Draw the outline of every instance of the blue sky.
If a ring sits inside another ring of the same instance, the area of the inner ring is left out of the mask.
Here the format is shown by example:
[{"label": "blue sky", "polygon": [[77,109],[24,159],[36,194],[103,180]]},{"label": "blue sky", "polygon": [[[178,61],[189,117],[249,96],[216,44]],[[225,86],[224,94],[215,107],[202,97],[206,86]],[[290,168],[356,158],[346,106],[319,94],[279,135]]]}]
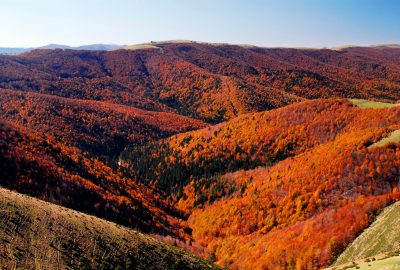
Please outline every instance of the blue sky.
[{"label": "blue sky", "polygon": [[400,0],[22,0],[21,0],[0,0],[0,47],[21,46],[37,46],[53,43],[73,45],[100,43],[132,44],[160,40],[183,39],[212,42],[222,42],[268,46],[305,47],[329,47],[346,44],[367,45],[389,43],[400,43]]}]

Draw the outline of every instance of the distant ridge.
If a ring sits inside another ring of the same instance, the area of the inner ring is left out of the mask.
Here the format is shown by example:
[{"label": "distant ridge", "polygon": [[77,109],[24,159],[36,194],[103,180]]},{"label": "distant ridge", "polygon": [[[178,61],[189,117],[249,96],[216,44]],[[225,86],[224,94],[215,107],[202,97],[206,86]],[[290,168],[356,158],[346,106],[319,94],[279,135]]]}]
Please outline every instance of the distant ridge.
[{"label": "distant ridge", "polygon": [[376,45],[370,47],[379,48],[400,48],[400,44],[383,44],[381,45]]},{"label": "distant ridge", "polygon": [[330,48],[333,50],[340,50],[352,48],[375,48],[379,49],[379,48],[383,49],[388,48],[400,48],[400,44],[380,44],[376,45],[365,46],[355,45],[345,45],[337,46]]},{"label": "distant ridge", "polygon": [[32,50],[32,48],[9,48],[1,47],[0,50],[0,55],[15,55],[27,52]]},{"label": "distant ridge", "polygon": [[[322,48],[304,47],[296,47],[274,46],[261,46],[249,44],[237,44],[222,42],[221,43],[215,42],[206,42],[190,40],[166,40],[162,41],[153,41],[142,43],[126,45],[110,44],[93,44],[77,46],[72,46],[61,44],[56,44],[52,43],[44,46],[34,47],[0,47],[0,55],[16,55],[27,52],[37,49],[53,49],[76,50],[99,51],[111,51],[121,49],[135,50],[148,49],[159,49],[158,45],[173,44],[190,44],[221,45],[234,45],[239,46],[245,48],[284,48],[307,49],[320,49]],[[332,47],[327,49],[334,50],[341,50],[351,48],[400,48],[400,44],[378,44],[376,45],[365,46],[357,45],[344,45]]]},{"label": "distant ridge", "polygon": [[123,47],[125,46],[113,44],[94,44],[78,46],[75,47],[66,45],[54,44],[50,44],[48,45],[36,48],[34,49],[63,49],[82,50],[87,50],[92,51],[90,50],[108,51],[115,50]]},{"label": "distant ridge", "polygon": [[58,49],[62,49],[77,50],[98,51],[110,51],[119,49],[125,47],[125,45],[109,44],[92,44],[79,46],[73,47],[75,46],[71,46],[59,44],[49,44],[44,46],[38,47],[32,47],[28,48],[18,47],[12,48],[11,46],[10,48],[6,47],[0,47],[0,55],[17,55],[23,53],[24,53],[37,49],[52,49],[50,50]]}]

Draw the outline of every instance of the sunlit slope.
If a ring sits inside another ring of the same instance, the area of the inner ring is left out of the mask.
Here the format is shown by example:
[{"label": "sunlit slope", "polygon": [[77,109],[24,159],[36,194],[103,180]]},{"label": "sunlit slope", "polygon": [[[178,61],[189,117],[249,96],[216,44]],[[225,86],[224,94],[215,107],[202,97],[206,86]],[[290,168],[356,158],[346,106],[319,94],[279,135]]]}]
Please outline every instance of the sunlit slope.
[{"label": "sunlit slope", "polygon": [[[367,109],[361,109],[344,99],[322,99],[298,103],[274,110],[244,115],[224,123],[195,131],[176,135],[170,138],[143,146],[127,148],[121,156],[133,173],[142,181],[149,182],[169,194],[177,195],[178,201],[181,197],[193,199],[196,205],[206,201],[213,200],[222,194],[227,194],[231,190],[239,189],[230,183],[218,183],[218,176],[243,169],[253,169],[259,166],[270,166],[288,158],[293,157],[310,150],[319,145],[332,141],[338,136],[353,131],[371,134],[370,139],[364,143],[367,147],[387,136],[393,131],[399,128],[398,122],[399,116],[399,108]],[[185,186],[194,182],[195,198],[183,195]],[[183,202],[180,206],[184,209],[191,206]],[[216,189],[213,195],[208,194],[212,189]]]},{"label": "sunlit slope", "polygon": [[388,135],[388,137],[383,138],[379,141],[371,145],[370,148],[378,147],[382,147],[389,144],[395,144],[400,142],[400,130],[396,130],[394,131]]},{"label": "sunlit slope", "polygon": [[379,215],[374,223],[352,242],[340,256],[334,264],[338,265],[366,258],[380,255],[386,253],[400,251],[400,233],[399,229],[400,213],[400,202],[398,202],[386,208],[385,208],[383,212]]},{"label": "sunlit slope", "polygon": [[399,106],[400,104],[394,103],[383,102],[366,100],[364,99],[350,99],[350,101],[356,105],[361,108],[376,108],[374,109],[381,108],[392,107]]},{"label": "sunlit slope", "polygon": [[123,156],[126,167],[142,181],[157,188],[164,197],[190,216],[189,223],[193,233],[193,237],[218,264],[233,269],[319,269],[331,263],[357,235],[369,225],[378,211],[399,199],[398,186],[400,159],[399,144],[370,148],[368,147],[400,128],[400,107],[372,109],[361,109],[345,99],[322,99],[294,104],[276,110],[244,115],[230,121],[212,127],[177,135],[167,139],[141,147],[128,148]]},{"label": "sunlit slope", "polygon": [[72,210],[51,204],[0,188],[0,269],[7,269],[155,269],[217,269],[217,267],[177,248],[159,241],[154,238],[104,220]]}]

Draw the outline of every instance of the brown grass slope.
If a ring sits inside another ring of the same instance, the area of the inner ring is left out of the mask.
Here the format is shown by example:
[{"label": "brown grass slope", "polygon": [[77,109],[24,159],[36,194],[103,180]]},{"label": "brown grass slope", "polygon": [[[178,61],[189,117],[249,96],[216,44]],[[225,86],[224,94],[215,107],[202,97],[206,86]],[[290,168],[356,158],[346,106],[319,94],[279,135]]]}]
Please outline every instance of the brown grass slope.
[{"label": "brown grass slope", "polygon": [[152,237],[107,221],[75,211],[48,203],[1,188],[0,190],[0,269],[12,269],[134,269],[218,269],[215,265],[194,256],[175,247],[159,241]]},{"label": "brown grass slope", "polygon": [[400,253],[400,234],[398,226],[398,223],[400,219],[400,201],[385,208],[371,225],[347,247],[345,251],[339,256],[334,265],[339,265],[366,258],[385,254],[386,255],[393,253]]}]

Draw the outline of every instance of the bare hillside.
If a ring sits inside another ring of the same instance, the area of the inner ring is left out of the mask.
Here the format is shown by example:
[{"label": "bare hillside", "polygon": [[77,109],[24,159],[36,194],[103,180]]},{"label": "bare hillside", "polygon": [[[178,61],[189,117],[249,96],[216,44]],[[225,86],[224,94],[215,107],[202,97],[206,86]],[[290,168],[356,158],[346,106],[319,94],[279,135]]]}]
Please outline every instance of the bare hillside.
[{"label": "bare hillside", "polygon": [[217,269],[217,267],[177,248],[159,241],[152,237],[98,218],[42,201],[0,188],[0,269]]},{"label": "bare hillside", "polygon": [[366,258],[384,254],[393,254],[400,251],[400,234],[398,224],[399,226],[400,214],[400,202],[397,202],[388,207],[377,217],[376,221],[357,238],[356,238],[338,258],[335,265],[339,265]]}]

